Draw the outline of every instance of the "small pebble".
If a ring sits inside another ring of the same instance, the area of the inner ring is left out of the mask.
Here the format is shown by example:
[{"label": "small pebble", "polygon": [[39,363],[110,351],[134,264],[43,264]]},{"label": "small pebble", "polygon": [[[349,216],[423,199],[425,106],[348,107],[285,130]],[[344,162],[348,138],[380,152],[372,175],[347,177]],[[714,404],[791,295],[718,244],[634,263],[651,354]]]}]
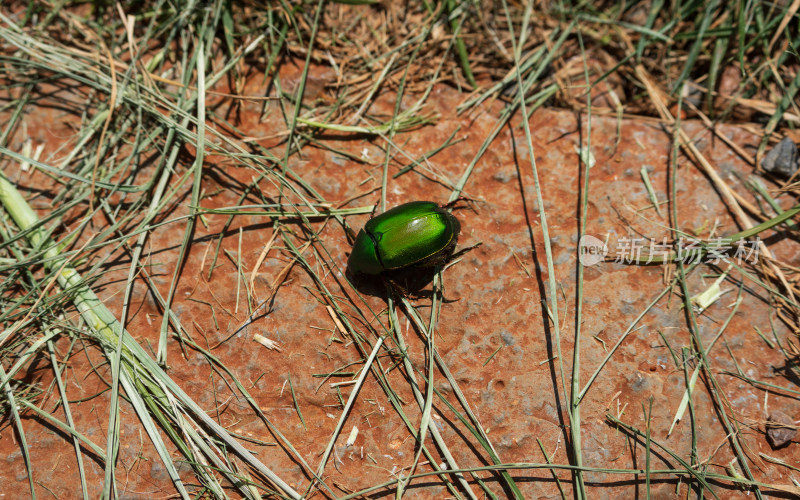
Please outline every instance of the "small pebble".
[{"label": "small pebble", "polygon": [[797,147],[793,141],[789,138],[785,137],[765,155],[761,163],[765,171],[785,177],[790,177],[798,170],[798,152]]},{"label": "small pebble", "polygon": [[782,447],[791,441],[797,433],[797,429],[792,419],[783,412],[776,410],[771,413],[767,419],[766,430],[767,438],[771,446],[775,449]]},{"label": "small pebble", "polygon": [[499,171],[492,176],[493,179],[499,182],[503,183],[507,183],[516,177],[516,172],[510,171]]}]

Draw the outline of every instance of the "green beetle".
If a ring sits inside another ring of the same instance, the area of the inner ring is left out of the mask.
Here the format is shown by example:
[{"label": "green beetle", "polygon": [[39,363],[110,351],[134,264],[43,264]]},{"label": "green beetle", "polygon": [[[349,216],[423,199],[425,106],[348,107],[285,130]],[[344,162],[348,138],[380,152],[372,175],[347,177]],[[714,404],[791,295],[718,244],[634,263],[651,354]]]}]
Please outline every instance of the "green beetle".
[{"label": "green beetle", "polygon": [[417,201],[403,204],[393,208],[369,220],[356,237],[348,262],[348,269],[354,275],[374,275],[411,268],[422,268],[441,264],[447,261],[455,248],[460,229],[459,221],[444,208],[433,202]]}]

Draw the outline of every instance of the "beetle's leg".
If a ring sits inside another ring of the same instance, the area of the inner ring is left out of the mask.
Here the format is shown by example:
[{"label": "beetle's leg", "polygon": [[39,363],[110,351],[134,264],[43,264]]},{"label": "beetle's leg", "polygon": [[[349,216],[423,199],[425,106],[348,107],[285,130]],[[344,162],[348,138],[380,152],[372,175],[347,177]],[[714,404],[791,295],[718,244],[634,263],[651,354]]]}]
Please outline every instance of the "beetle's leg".
[{"label": "beetle's leg", "polygon": [[348,238],[348,243],[352,246],[357,236],[356,232],[345,222],[343,226],[343,228]]},{"label": "beetle's leg", "polygon": [[461,297],[456,298],[454,299],[450,299],[444,296],[443,292],[442,290],[441,298],[441,302],[444,303],[452,303],[460,301]]},{"label": "beetle's leg", "polygon": [[448,261],[452,261],[462,256],[468,252],[482,245],[482,242],[478,242],[478,243],[460,250],[457,252],[451,255],[448,259]]},{"label": "beetle's leg", "polygon": [[474,201],[468,197],[460,196],[459,197],[452,201],[444,205],[443,204],[441,208],[450,209],[456,206],[458,203],[462,201],[467,202],[468,208],[472,209],[474,212],[474,208],[472,208],[472,204],[470,202]]},{"label": "beetle's leg", "polygon": [[410,292],[396,281],[389,277],[384,277],[385,280],[392,292],[398,293],[399,296],[406,297],[411,297]]}]

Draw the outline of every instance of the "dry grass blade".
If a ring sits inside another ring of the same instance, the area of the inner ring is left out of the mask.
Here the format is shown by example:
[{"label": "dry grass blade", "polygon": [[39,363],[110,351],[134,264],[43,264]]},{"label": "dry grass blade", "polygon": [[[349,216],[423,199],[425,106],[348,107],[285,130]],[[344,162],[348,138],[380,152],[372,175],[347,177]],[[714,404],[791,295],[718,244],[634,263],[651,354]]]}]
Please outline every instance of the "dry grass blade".
[{"label": "dry grass blade", "polygon": [[[29,237],[33,247],[49,247],[50,265],[59,270],[58,281],[63,290],[75,290],[75,305],[100,344],[106,347],[117,346],[121,362],[120,382],[134,405],[140,418],[147,424],[148,433],[161,455],[167,469],[172,471],[172,478],[182,495],[188,497],[172,461],[144,405],[141,391],[155,391],[147,396],[157,400],[169,394],[193,413],[195,417],[213,430],[217,438],[221,439],[247,462],[271,480],[286,494],[294,498],[301,498],[298,493],[259,461],[226,431],[213,420],[184,392],[171,380],[118,323],[114,316],[82,281],[74,268],[67,266],[61,269],[63,258],[58,258],[58,246],[45,238],[36,215],[14,187],[4,178],[0,178],[0,201],[21,230],[35,230]],[[148,374],[149,379],[138,379],[142,374]]]}]

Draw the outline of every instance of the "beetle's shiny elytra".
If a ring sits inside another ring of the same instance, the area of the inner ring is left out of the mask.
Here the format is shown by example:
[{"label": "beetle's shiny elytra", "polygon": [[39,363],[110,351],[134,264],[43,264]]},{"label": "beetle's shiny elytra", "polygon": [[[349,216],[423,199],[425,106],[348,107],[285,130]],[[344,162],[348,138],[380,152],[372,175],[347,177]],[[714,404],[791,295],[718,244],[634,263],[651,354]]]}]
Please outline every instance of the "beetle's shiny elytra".
[{"label": "beetle's shiny elytra", "polygon": [[418,201],[399,205],[369,220],[358,234],[348,261],[348,268],[352,274],[378,275],[385,271],[393,271],[411,267],[424,267],[444,263],[455,248],[460,228],[458,220],[446,210],[433,202]]}]

